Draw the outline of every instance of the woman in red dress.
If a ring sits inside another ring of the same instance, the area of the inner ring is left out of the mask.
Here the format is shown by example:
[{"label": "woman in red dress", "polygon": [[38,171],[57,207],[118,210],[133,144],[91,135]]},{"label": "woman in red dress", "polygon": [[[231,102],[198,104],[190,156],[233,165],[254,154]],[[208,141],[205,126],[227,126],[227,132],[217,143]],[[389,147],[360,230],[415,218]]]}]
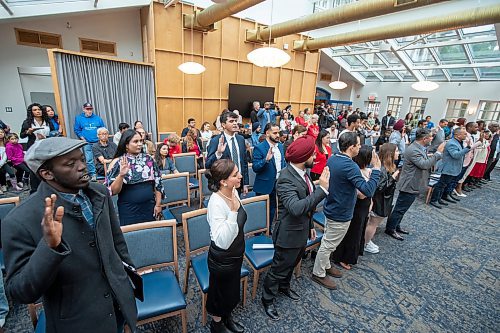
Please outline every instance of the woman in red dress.
[{"label": "woman in red dress", "polygon": [[319,179],[322,172],[326,165],[328,159],[332,154],[332,150],[330,144],[330,136],[329,132],[325,130],[321,130],[316,140],[315,145],[315,154],[316,156],[314,160],[314,164],[311,170],[310,176],[314,182]]},{"label": "woman in red dress", "polygon": [[303,125],[301,126],[307,127],[307,124],[304,118],[304,111],[299,111],[299,114],[295,119],[296,124]]},{"label": "woman in red dress", "polygon": [[484,133],[484,146],[481,150],[477,149],[477,154],[474,159],[477,160],[474,166],[469,175],[471,177],[475,179],[475,183],[482,179],[486,170],[487,165],[487,161],[490,153],[491,132],[487,130]]}]

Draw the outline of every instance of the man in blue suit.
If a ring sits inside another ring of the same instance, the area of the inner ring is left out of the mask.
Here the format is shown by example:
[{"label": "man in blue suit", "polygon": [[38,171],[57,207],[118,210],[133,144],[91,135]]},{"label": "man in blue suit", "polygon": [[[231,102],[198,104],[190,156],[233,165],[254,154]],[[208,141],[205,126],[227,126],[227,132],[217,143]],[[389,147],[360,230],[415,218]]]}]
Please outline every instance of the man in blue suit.
[{"label": "man in blue suit", "polygon": [[248,169],[248,163],[246,157],[246,147],[244,138],[239,134],[238,115],[233,112],[225,112],[220,117],[221,126],[223,127],[223,133],[212,137],[207,149],[207,157],[205,166],[208,170],[217,159],[231,159],[237,166],[243,178],[243,192],[244,194],[248,193],[249,178]]},{"label": "man in blue suit", "polygon": [[465,155],[472,149],[474,149],[482,143],[480,141],[476,142],[472,147],[463,147],[462,141],[468,136],[465,128],[458,128],[454,129],[454,138],[447,143],[444,150],[442,159],[443,161],[443,169],[439,181],[434,186],[433,193],[429,204],[439,209],[449,204],[445,202],[454,203],[459,202],[459,199],[446,192],[445,190],[452,181],[461,173]]},{"label": "man in blue suit", "polygon": [[283,146],[279,140],[279,126],[271,123],[268,123],[265,128],[266,139],[254,148],[253,153],[253,162],[252,167],[256,175],[253,190],[257,195],[269,194],[270,198],[270,229],[275,216],[276,204],[277,206],[275,185],[281,170],[286,166],[284,150]]},{"label": "man in blue suit", "polygon": [[276,124],[276,118],[279,114],[279,112],[273,109],[270,109],[271,103],[269,102],[265,102],[264,104],[264,108],[259,109],[258,114],[257,112],[257,117],[261,127],[261,130],[265,128],[268,123]]}]

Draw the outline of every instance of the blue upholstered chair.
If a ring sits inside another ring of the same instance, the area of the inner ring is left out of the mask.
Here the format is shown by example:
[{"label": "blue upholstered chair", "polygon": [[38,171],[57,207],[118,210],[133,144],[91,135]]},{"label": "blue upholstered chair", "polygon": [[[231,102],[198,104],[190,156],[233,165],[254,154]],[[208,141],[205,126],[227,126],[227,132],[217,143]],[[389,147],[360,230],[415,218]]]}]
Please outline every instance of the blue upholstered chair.
[{"label": "blue upholstered chair", "polygon": [[325,227],[326,221],[326,216],[325,216],[323,211],[316,211],[313,215],[313,222],[317,225],[322,229],[326,228]]},{"label": "blue upholstered chair", "polygon": [[247,220],[244,227],[245,237],[246,235],[245,250],[245,258],[250,265],[254,273],[252,291],[252,298],[255,298],[257,288],[261,271],[269,266],[272,262],[274,254],[274,249],[261,249],[253,250],[253,244],[272,244],[273,242],[269,234],[269,195],[262,195],[242,200],[243,206],[247,214]]},{"label": "blue upholstered chair", "polygon": [[[186,255],[186,267],[184,283],[184,293],[187,292],[190,268],[192,268],[201,291],[202,297],[202,324],[205,325],[207,321],[206,303],[209,284],[208,255],[208,249],[211,242],[209,225],[207,221],[207,209],[203,208],[195,211],[184,213],[182,217]],[[248,277],[249,273],[248,269],[242,266],[241,271],[242,295],[242,304],[245,305],[246,299],[246,293],[248,282]]]},{"label": "blue upholstered chair", "polygon": [[181,215],[185,212],[191,210],[190,204],[189,183],[189,173],[185,172],[181,173],[165,175],[162,181],[164,197],[161,202],[162,206],[164,208],[162,212],[165,220],[175,218],[180,225],[181,222]]},{"label": "blue upholstered chair", "polygon": [[[308,251],[316,248],[320,246],[322,237],[323,237],[323,231],[316,228],[316,234],[317,236],[315,240],[311,240],[309,239],[307,240],[306,249],[304,250]],[[297,277],[299,277],[301,273],[301,264],[302,260],[301,259],[294,269],[296,278]]]},{"label": "blue upholstered chair", "polygon": [[188,172],[190,176],[189,180],[190,186],[190,190],[198,190],[199,184],[197,177],[197,164],[196,153],[192,152],[191,153],[187,153],[173,154],[173,159],[175,166],[179,172]]},{"label": "blue upholstered chair", "polygon": [[43,309],[42,309],[38,317],[38,320],[35,328],[35,332],[33,333],[45,333],[46,331],[46,319],[45,314]]},{"label": "blue upholstered chair", "polygon": [[[0,199],[0,224],[1,226],[1,222],[13,208],[19,204],[20,200],[20,198],[16,196],[17,197],[4,198]],[[5,268],[3,253],[1,246],[1,230],[0,233],[0,269],[3,271]]]},{"label": "blue upholstered chair", "polygon": [[173,316],[181,315],[183,333],[187,333],[186,301],[179,284],[179,272],[177,254],[176,220],[162,220],[164,221],[147,222],[124,226],[122,228],[130,256],[139,274],[142,274],[144,294],[144,302],[136,300],[138,315],[138,325],[140,325]]},{"label": "blue upholstered chair", "polygon": [[158,141],[163,143],[163,141],[171,136],[172,134],[176,134],[176,132],[159,132],[158,135]]},{"label": "blue upholstered chair", "polygon": [[205,174],[206,170],[207,169],[200,169],[202,170],[198,170],[199,188],[199,192],[200,204],[199,208],[207,207],[208,204],[208,200],[212,193],[209,189],[208,186],[208,180]]}]

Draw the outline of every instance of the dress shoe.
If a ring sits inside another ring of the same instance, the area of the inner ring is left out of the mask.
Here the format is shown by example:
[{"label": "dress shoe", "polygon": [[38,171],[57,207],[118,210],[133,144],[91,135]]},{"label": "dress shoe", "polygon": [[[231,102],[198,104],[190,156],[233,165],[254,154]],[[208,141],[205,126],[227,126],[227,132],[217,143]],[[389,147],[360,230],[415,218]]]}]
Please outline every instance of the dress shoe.
[{"label": "dress shoe", "polygon": [[401,228],[396,228],[396,232],[400,234],[404,234],[408,235],[409,233],[410,232]]},{"label": "dress shoe", "polygon": [[224,322],[226,326],[231,332],[238,333],[242,333],[245,331],[245,327],[240,323],[234,320],[232,316],[231,315],[226,318],[225,318]]},{"label": "dress shoe", "polygon": [[452,198],[450,199],[457,201],[455,202],[460,202],[460,201],[459,197],[454,194],[449,194],[449,198]]},{"label": "dress shoe", "polygon": [[217,322],[214,320],[212,320],[210,324],[210,332],[213,333],[231,333],[231,332],[225,325],[222,319],[221,321]]},{"label": "dress shoe", "polygon": [[336,278],[341,278],[343,274],[340,270],[332,266],[332,267],[326,270],[326,274]]},{"label": "dress shoe", "polygon": [[438,202],[434,202],[432,201],[428,203],[430,204],[430,205],[438,209],[442,209],[442,208],[439,204]]},{"label": "dress shoe", "polygon": [[467,192],[471,192],[472,190],[472,188],[464,186],[462,189],[463,191]]},{"label": "dress shoe", "polygon": [[443,201],[445,201],[449,203],[457,203],[452,199],[451,199],[448,197],[444,197],[441,199],[442,200],[438,202],[442,203],[440,202]]},{"label": "dress shoe", "polygon": [[280,317],[274,305],[274,303],[267,303],[263,301],[263,304],[265,312],[272,320],[279,320],[279,316]]},{"label": "dress shoe", "polygon": [[385,233],[390,236],[398,240],[402,241],[405,239],[394,230],[385,230]]},{"label": "dress shoe", "polygon": [[300,300],[300,296],[294,291],[290,289],[286,290],[279,290],[280,293],[286,296],[292,300],[292,301],[297,302]]},{"label": "dress shoe", "polygon": [[440,199],[439,201],[438,199],[438,203],[443,206],[448,206],[448,203],[447,203]]},{"label": "dress shoe", "polygon": [[337,289],[337,287],[334,281],[327,275],[324,277],[320,277],[313,274],[312,275],[312,280],[326,288],[333,290]]}]

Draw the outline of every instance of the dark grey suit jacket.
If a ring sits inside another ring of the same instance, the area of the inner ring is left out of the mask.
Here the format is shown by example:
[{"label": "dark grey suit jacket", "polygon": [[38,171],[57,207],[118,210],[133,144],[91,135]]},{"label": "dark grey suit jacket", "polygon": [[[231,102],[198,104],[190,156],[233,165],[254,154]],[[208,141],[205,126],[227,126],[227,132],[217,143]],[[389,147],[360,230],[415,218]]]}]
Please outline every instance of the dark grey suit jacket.
[{"label": "dark grey suit jacket", "polygon": [[288,165],[286,168],[282,169],[276,184],[276,189],[278,200],[278,213],[273,232],[273,241],[275,245],[284,248],[300,248],[305,246],[311,229],[313,228],[312,216],[317,205],[326,197],[326,193],[318,186],[316,188],[310,178],[311,185],[313,189],[313,193],[309,195],[306,183],[292,166]]}]

